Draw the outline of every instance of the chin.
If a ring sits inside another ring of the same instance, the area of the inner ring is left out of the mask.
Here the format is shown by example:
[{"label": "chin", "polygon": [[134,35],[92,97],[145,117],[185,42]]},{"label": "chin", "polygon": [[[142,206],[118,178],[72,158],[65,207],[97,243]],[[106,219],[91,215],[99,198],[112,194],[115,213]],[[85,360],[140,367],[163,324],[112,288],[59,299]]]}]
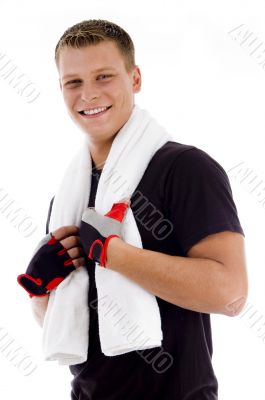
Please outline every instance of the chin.
[{"label": "chin", "polygon": [[97,132],[98,131],[94,131],[92,132],[87,129],[84,129],[84,127],[82,127],[82,131],[85,133],[89,140],[90,141],[94,143],[98,142],[108,142],[114,139],[116,135],[117,134],[113,134],[103,133],[102,130]]}]

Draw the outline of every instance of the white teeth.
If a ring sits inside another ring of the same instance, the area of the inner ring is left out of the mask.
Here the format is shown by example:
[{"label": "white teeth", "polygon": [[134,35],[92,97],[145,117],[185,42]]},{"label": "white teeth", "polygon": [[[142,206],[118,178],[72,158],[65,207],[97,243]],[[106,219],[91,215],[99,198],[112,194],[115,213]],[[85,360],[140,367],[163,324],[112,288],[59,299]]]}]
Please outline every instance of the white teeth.
[{"label": "white teeth", "polygon": [[100,112],[104,111],[108,108],[106,107],[101,107],[103,108],[98,108],[87,111],[84,111],[84,114],[87,115],[91,115],[96,114]]}]

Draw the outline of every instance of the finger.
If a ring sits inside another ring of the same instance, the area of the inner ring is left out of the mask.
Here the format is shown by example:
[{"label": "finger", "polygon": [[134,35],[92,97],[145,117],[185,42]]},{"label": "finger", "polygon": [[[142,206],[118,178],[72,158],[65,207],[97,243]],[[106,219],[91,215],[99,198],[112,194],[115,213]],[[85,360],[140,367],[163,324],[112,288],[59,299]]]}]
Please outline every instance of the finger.
[{"label": "finger", "polygon": [[80,257],[80,256],[84,256],[85,253],[84,252],[83,248],[79,247],[75,247],[71,249],[67,251],[67,252],[72,259],[76,259]]},{"label": "finger", "polygon": [[60,241],[60,242],[64,248],[68,250],[75,247],[81,247],[80,245],[81,241],[79,236],[70,236],[65,239],[61,240]]},{"label": "finger", "polygon": [[59,241],[65,238],[73,235],[77,235],[79,231],[79,227],[74,225],[69,225],[71,226],[64,226],[59,228],[53,232],[52,231],[52,235]]},{"label": "finger", "polygon": [[86,262],[84,257],[80,257],[80,258],[73,260],[73,265],[74,263],[75,268],[79,268],[79,267],[87,265],[86,264]]}]

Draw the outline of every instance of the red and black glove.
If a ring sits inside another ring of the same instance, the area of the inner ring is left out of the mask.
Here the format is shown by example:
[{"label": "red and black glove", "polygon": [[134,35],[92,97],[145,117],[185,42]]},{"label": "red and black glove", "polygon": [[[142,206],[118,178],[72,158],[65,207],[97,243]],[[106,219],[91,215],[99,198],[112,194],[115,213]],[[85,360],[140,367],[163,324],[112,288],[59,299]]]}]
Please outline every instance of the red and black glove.
[{"label": "red and black glove", "polygon": [[63,246],[50,232],[39,243],[29,264],[25,274],[20,274],[17,278],[18,283],[28,292],[30,297],[47,295],[50,291],[59,285],[75,268],[73,261],[69,256],[66,249]]},{"label": "red and black glove", "polygon": [[83,213],[79,232],[82,245],[88,258],[99,263],[101,266],[106,267],[106,253],[108,244],[111,238],[121,236],[121,230],[126,211],[129,206],[128,202],[114,203],[109,212],[104,215],[97,213],[94,208],[87,208]]}]

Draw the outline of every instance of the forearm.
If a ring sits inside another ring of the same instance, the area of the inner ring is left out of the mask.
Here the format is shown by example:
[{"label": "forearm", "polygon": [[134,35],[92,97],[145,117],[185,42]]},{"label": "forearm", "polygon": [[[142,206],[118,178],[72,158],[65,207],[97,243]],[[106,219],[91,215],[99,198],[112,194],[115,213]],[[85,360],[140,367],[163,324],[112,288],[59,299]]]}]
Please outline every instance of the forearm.
[{"label": "forearm", "polygon": [[35,296],[31,298],[31,305],[33,314],[35,319],[42,328],[44,319],[47,309],[48,305],[49,295],[45,296],[38,297],[40,296]]},{"label": "forearm", "polygon": [[229,297],[229,279],[223,264],[210,259],[195,258],[174,256],[152,251],[137,248],[128,244],[117,238],[113,238],[109,243],[107,254],[107,267],[116,271],[124,275],[128,278],[134,281],[151,293],[167,301],[183,308],[206,313],[218,313],[230,315],[226,307],[226,303]]}]

